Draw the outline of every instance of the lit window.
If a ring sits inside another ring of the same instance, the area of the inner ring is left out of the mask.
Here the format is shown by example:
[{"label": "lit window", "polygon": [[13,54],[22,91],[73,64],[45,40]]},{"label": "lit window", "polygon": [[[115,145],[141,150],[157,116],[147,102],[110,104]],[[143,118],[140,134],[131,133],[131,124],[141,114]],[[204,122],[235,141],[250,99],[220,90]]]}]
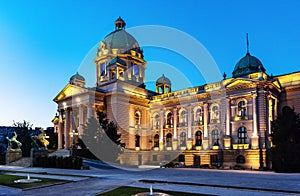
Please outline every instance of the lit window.
[{"label": "lit window", "polygon": [[180,146],[186,146],[186,133],[184,132],[183,131],[180,135]]},{"label": "lit window", "polygon": [[154,147],[159,147],[159,136],[157,133],[154,137]]},{"label": "lit window", "polygon": [[238,144],[246,144],[247,134],[246,128],[244,127],[240,127],[238,130]]},{"label": "lit window", "polygon": [[238,116],[245,117],[247,114],[246,104],[245,101],[240,101],[238,104]]},{"label": "lit window", "polygon": [[201,108],[197,108],[196,112],[195,110],[194,118],[194,122],[199,125],[200,124],[202,124],[202,120],[203,120],[202,116],[202,112]]},{"label": "lit window", "polygon": [[214,105],[211,110],[211,119],[215,120],[218,119],[219,119],[219,107],[216,105]]},{"label": "lit window", "polygon": [[195,135],[196,143],[195,141],[195,146],[201,146],[202,144],[202,132],[201,131],[197,131]]},{"label": "lit window", "polygon": [[141,116],[139,112],[136,112],[135,115],[135,125],[140,125],[141,121]]},{"label": "lit window", "polygon": [[153,122],[153,128],[155,129],[159,129],[160,121],[160,117],[157,113],[154,117]]},{"label": "lit window", "polygon": [[173,115],[170,111],[167,115],[167,124],[168,126],[172,126],[173,124]]},{"label": "lit window", "polygon": [[219,144],[219,131],[217,130],[213,130],[212,133],[212,145],[214,146],[218,146]]},{"label": "lit window", "polygon": [[171,147],[172,145],[172,134],[170,133],[169,132],[166,136],[166,145],[167,147]]}]

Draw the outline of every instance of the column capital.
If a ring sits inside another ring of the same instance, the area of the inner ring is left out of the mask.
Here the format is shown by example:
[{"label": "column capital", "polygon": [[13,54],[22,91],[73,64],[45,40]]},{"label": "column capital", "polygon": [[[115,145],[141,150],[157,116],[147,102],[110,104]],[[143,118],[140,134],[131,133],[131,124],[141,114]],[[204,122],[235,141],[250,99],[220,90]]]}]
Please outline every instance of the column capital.
[{"label": "column capital", "polygon": [[257,96],[257,92],[251,92],[251,94],[252,98],[256,98]]}]

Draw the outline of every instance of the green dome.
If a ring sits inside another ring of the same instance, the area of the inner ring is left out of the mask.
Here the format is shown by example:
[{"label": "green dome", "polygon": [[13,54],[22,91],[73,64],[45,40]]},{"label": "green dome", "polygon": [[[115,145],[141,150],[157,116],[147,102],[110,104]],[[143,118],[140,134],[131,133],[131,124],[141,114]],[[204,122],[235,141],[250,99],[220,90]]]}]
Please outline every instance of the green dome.
[{"label": "green dome", "polygon": [[234,78],[239,77],[245,76],[252,73],[259,72],[265,72],[265,69],[262,64],[260,60],[257,58],[249,54],[251,53],[247,52],[246,56],[239,60],[235,67],[233,72],[232,73],[232,74]]},{"label": "green dome", "polygon": [[105,48],[116,49],[122,49],[129,50],[135,48],[139,48],[139,45],[136,39],[131,35],[125,31],[125,28],[126,24],[122,18],[120,16],[115,22],[115,31],[112,32],[107,35],[102,42],[105,44]]},{"label": "green dome", "polygon": [[70,81],[72,81],[76,79],[77,80],[85,81],[85,78],[82,76],[77,72],[77,73],[70,78]]},{"label": "green dome", "polygon": [[164,74],[159,78],[157,79],[156,84],[167,84],[171,85],[171,81],[166,77],[165,78]]}]

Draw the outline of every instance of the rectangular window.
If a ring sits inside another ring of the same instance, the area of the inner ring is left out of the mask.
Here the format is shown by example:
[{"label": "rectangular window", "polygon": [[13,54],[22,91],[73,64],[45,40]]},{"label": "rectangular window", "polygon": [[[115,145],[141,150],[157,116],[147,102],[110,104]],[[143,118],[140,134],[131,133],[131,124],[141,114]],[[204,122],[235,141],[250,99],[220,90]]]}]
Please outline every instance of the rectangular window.
[{"label": "rectangular window", "polygon": [[153,161],[157,161],[157,155],[153,155],[152,158]]}]

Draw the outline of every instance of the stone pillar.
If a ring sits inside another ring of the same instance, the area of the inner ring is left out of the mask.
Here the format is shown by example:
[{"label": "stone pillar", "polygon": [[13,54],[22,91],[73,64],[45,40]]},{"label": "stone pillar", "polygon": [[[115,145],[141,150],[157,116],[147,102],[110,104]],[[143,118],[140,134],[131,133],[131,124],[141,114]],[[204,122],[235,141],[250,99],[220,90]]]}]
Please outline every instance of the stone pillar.
[{"label": "stone pillar", "polygon": [[251,145],[253,149],[258,149],[259,147],[259,140],[258,142],[259,138],[257,132],[257,105],[256,103],[257,99],[256,101],[257,94],[255,93],[252,94],[253,110],[253,134],[251,139],[252,145]]},{"label": "stone pillar", "polygon": [[164,134],[163,136],[164,122],[164,117],[165,119],[164,115],[164,111],[162,109],[160,112],[160,133],[159,146],[161,151],[163,149],[164,141],[163,143]]},{"label": "stone pillar", "polygon": [[177,108],[174,108],[173,111],[174,122],[173,125],[174,127],[173,138],[177,140]]},{"label": "stone pillar", "polygon": [[204,138],[207,138],[208,136],[208,105],[206,102],[204,105]]},{"label": "stone pillar", "polygon": [[79,118],[78,133],[80,138],[83,134],[83,130],[84,118],[83,120],[84,116],[84,112],[83,105],[79,105]]},{"label": "stone pillar", "polygon": [[230,129],[231,121],[230,123],[231,119],[231,103],[230,98],[227,98],[227,104],[226,119],[226,135],[229,136],[230,134]]},{"label": "stone pillar", "polygon": [[187,110],[188,112],[187,116],[188,120],[187,118],[188,122],[187,121],[188,128],[188,133],[187,137],[188,135],[188,140],[192,138],[192,117],[191,106],[188,106]]},{"label": "stone pillar", "polygon": [[87,120],[92,117],[93,113],[92,105],[89,103],[88,102],[87,109]]},{"label": "stone pillar", "polygon": [[207,150],[208,148],[208,104],[206,103],[204,103],[204,138],[202,142],[202,146],[204,150]]},{"label": "stone pillar", "polygon": [[63,123],[63,110],[60,110],[59,113],[59,123],[58,138],[58,150],[61,149],[62,149],[62,139]]},{"label": "stone pillar", "polygon": [[65,144],[64,149],[68,149],[69,147],[69,140],[70,124],[70,111],[67,107],[65,117],[64,132]]},{"label": "stone pillar", "polygon": [[270,95],[269,97],[268,95],[268,112],[269,110],[268,115],[268,133],[271,134],[271,123],[273,120],[273,100]]}]

